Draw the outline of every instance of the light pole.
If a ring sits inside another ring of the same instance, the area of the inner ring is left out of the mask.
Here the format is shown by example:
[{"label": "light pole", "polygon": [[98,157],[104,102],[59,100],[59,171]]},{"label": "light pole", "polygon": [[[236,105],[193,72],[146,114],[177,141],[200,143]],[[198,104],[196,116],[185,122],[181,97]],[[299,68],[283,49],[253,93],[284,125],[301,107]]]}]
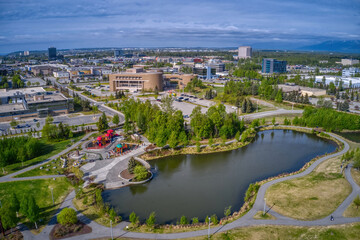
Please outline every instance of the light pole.
[{"label": "light pole", "polygon": [[111,239],[113,240],[113,233],[112,224],[112,220],[110,220],[111,234]]},{"label": "light pole", "polygon": [[212,218],[208,217],[209,222],[208,233],[208,239],[210,239],[210,225],[211,219]]},{"label": "light pole", "polygon": [[54,201],[53,192],[53,188],[49,188],[51,189],[51,193],[53,205],[54,205]]},{"label": "light pole", "polygon": [[266,198],[264,198],[264,208],[263,215],[265,215],[266,205]]}]

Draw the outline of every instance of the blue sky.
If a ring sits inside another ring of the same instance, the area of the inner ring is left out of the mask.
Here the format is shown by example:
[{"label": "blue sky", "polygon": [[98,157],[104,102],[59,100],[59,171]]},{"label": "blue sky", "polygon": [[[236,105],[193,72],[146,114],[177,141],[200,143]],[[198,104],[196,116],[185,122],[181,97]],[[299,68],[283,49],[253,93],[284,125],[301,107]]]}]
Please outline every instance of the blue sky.
[{"label": "blue sky", "polygon": [[109,0],[0,0],[0,53],[5,53],[21,50],[43,50],[50,46],[55,46],[59,49],[72,48],[104,47],[235,47],[240,45],[249,44],[256,48],[269,49],[289,49],[318,43],[329,40],[360,40],[360,0],[303,0],[299,1],[279,0],[225,0],[209,1],[199,0],[194,1],[182,0],[154,0],[150,1],[144,0],[119,1]]}]

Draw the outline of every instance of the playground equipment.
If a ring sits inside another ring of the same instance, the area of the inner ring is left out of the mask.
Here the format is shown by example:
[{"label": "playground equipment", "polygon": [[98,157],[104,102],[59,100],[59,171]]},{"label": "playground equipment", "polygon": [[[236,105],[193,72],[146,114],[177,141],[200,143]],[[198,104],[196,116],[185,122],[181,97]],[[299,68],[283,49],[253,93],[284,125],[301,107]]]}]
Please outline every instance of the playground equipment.
[{"label": "playground equipment", "polygon": [[120,143],[116,145],[115,150],[116,152],[121,154],[125,151],[130,149],[131,146],[128,144],[124,143]]},{"label": "playground equipment", "polygon": [[112,138],[117,134],[114,135],[114,130],[110,129],[106,131],[108,132],[107,133],[101,136],[98,136],[93,142],[93,146],[97,146],[101,147],[106,145],[106,144],[111,142]]}]

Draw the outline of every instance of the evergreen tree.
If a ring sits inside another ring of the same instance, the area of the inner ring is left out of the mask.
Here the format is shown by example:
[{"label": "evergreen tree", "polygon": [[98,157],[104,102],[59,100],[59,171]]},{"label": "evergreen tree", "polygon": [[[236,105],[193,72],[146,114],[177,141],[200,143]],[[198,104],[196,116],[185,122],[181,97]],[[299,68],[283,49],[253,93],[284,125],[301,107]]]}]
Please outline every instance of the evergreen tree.
[{"label": "evergreen tree", "polygon": [[27,218],[31,221],[29,222],[35,223],[36,229],[37,229],[37,222],[39,218],[40,210],[38,206],[35,201],[34,197],[32,196],[29,197],[27,213]]},{"label": "evergreen tree", "polygon": [[119,115],[117,114],[115,114],[112,120],[112,122],[116,125],[118,125],[120,121],[119,119]]},{"label": "evergreen tree", "polygon": [[11,228],[16,227],[18,220],[18,219],[16,215],[16,211],[13,206],[8,203],[5,203],[0,210],[0,216],[2,225],[4,229],[8,229]]}]

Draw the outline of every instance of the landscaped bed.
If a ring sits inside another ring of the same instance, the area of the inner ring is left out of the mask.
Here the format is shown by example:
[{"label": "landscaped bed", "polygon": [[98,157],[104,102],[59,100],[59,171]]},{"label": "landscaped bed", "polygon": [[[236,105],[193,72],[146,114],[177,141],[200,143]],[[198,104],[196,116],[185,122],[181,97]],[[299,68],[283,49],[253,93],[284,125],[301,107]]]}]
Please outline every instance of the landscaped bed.
[{"label": "landscaped bed", "polygon": [[52,230],[51,231],[49,236],[51,240],[68,238],[71,237],[78,236],[83,234],[87,234],[92,232],[92,228],[88,226],[81,222],[78,222],[78,223],[71,225],[67,226],[67,225],[56,224]]}]

